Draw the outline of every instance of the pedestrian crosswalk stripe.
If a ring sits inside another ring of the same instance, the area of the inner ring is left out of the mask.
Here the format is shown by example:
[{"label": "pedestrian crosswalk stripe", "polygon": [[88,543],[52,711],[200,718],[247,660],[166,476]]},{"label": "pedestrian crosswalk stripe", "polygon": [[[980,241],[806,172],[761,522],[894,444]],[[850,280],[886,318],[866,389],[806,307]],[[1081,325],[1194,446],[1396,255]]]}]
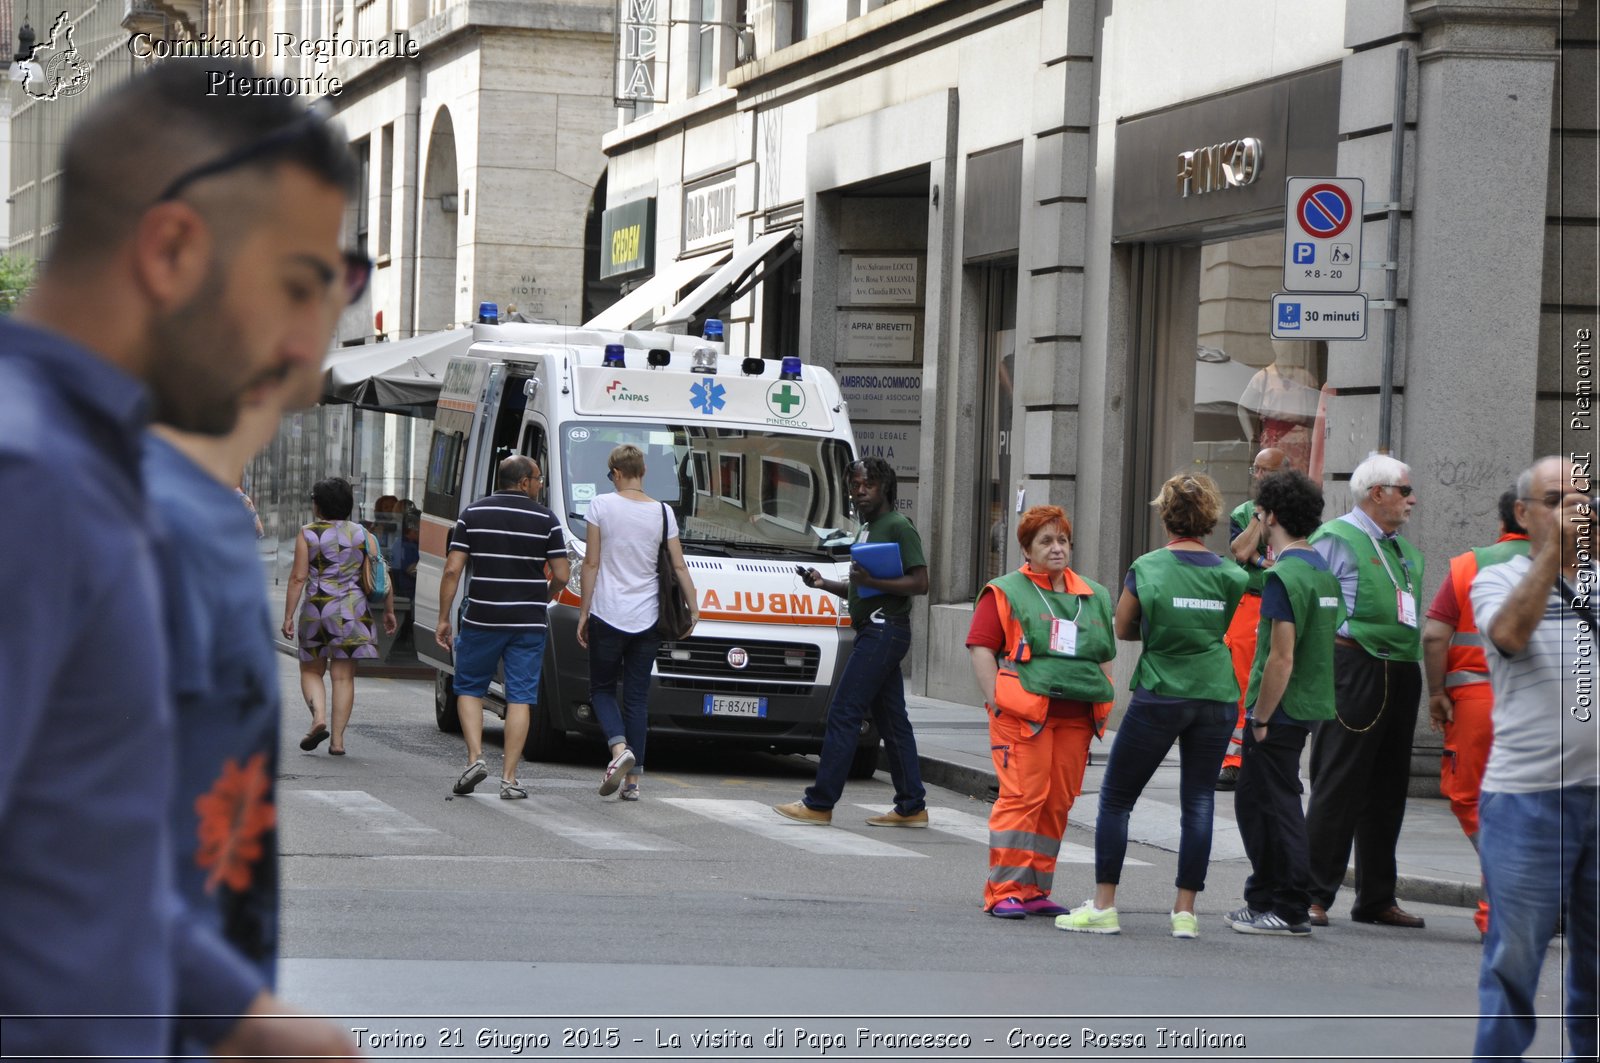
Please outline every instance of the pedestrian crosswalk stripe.
[{"label": "pedestrian crosswalk stripe", "polygon": [[[614,829],[592,817],[573,816],[574,803],[565,799],[537,797],[513,801],[504,801],[491,792],[482,795],[484,803],[519,820],[532,827],[552,833],[565,840],[588,849],[611,851],[681,851],[684,847],[667,839],[641,831]],[[599,798],[595,797],[594,804],[599,806]]]},{"label": "pedestrian crosswalk stripe", "polygon": [[[929,807],[929,829],[952,835],[987,846],[989,838],[988,818],[941,807]],[[1084,864],[1094,864],[1094,853],[1092,847],[1064,841],[1057,863]],[[857,807],[877,815],[886,814],[893,806],[887,805],[857,804]],[[1130,858],[1125,861],[1126,866],[1150,866],[1147,862]]]},{"label": "pedestrian crosswalk stripe", "polygon": [[797,823],[784,819],[768,805],[756,801],[715,799],[663,798],[662,802],[811,853],[829,855],[923,858],[925,854],[833,827],[821,827]]},{"label": "pedestrian crosswalk stripe", "polygon": [[330,807],[343,816],[353,821],[359,829],[371,833],[402,838],[436,834],[440,832],[364,791],[304,790],[282,790],[279,799],[292,803],[308,803]]}]

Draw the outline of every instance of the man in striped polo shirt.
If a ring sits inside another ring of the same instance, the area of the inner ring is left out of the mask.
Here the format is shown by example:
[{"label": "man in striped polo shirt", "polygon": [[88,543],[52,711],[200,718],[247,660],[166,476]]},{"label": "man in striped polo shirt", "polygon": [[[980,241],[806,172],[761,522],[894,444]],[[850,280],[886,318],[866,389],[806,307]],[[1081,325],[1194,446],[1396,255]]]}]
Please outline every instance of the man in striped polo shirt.
[{"label": "man in striped polo shirt", "polygon": [[[506,707],[501,799],[522,799],[528,796],[515,774],[530,727],[530,706],[538,697],[546,632],[546,609],[551,594],[559,593],[570,573],[561,526],[551,511],[534,500],[543,484],[542,472],[531,459],[513,454],[497,466],[497,491],[465,507],[451,536],[439,594],[441,609],[435,639],[442,648],[453,650],[455,692],[469,763],[452,788],[457,795],[470,794],[488,775],[482,755],[483,701],[498,664],[503,660]],[[472,565],[459,634],[452,645],[451,605],[469,559]]]},{"label": "man in striped polo shirt", "polygon": [[1518,477],[1516,517],[1528,530],[1531,553],[1482,570],[1471,583],[1470,599],[1482,635],[1493,691],[1493,740],[1479,798],[1480,854],[1491,911],[1479,978],[1480,1015],[1474,1054],[1477,1059],[1518,1059],[1535,1037],[1537,1017],[1535,998],[1541,967],[1560,915],[1565,914],[1567,969],[1564,981],[1565,1058],[1594,1059],[1597,1045],[1597,989],[1600,967],[1595,899],[1600,887],[1600,748],[1595,710],[1598,583],[1588,465],[1548,456]]}]

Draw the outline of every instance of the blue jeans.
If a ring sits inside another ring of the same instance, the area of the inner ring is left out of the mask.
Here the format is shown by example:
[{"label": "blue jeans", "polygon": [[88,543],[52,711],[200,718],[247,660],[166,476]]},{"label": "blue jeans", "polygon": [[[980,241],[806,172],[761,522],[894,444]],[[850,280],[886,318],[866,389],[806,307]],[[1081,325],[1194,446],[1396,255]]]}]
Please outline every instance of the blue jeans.
[{"label": "blue jeans", "polygon": [[1180,748],[1180,839],[1176,888],[1203,891],[1211,847],[1215,783],[1237,719],[1237,703],[1199,700],[1164,703],[1152,702],[1143,687],[1136,691],[1113,741],[1100,791],[1095,836],[1096,883],[1118,884],[1127,846],[1129,817],[1135,802],[1175,741]]},{"label": "blue jeans", "polygon": [[1491,911],[1479,979],[1480,1018],[1476,1033],[1475,1056],[1520,1058],[1536,1034],[1535,997],[1541,967],[1560,914],[1565,911],[1568,965],[1565,989],[1566,1035],[1565,1053],[1569,1058],[1592,1059],[1596,1053],[1597,982],[1600,978],[1595,898],[1600,892],[1600,873],[1597,869],[1597,833],[1600,829],[1600,788],[1575,786],[1531,793],[1480,793],[1480,859]]},{"label": "blue jeans", "polygon": [[[590,692],[594,712],[609,745],[622,740],[635,755],[636,764],[631,773],[643,771],[648,724],[648,699],[653,664],[661,641],[652,628],[636,633],[623,632],[591,614],[588,621]],[[623,687],[620,708],[617,692],[619,681]]]},{"label": "blue jeans", "polygon": [[841,797],[852,758],[859,743],[861,724],[869,712],[880,734],[890,762],[890,771],[895,790],[895,811],[908,816],[926,808],[914,734],[906,711],[901,662],[910,648],[910,624],[892,621],[880,624],[869,622],[856,629],[854,647],[846,662],[828,715],[821,760],[814,785],[805,791],[804,804],[819,811],[830,811]]}]

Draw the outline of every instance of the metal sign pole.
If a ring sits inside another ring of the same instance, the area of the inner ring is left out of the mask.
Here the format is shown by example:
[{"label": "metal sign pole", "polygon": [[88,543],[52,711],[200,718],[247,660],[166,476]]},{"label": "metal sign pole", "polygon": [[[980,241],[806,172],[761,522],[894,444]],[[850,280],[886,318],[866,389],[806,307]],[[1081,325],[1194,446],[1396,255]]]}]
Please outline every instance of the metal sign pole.
[{"label": "metal sign pole", "polygon": [[1385,320],[1380,389],[1380,417],[1378,449],[1380,453],[1389,454],[1392,442],[1392,415],[1394,350],[1397,320],[1397,296],[1401,215],[1402,176],[1409,49],[1403,46],[1397,50],[1395,98],[1391,145],[1391,173],[1388,208],[1387,256],[1384,265],[1386,273],[1384,306]]}]

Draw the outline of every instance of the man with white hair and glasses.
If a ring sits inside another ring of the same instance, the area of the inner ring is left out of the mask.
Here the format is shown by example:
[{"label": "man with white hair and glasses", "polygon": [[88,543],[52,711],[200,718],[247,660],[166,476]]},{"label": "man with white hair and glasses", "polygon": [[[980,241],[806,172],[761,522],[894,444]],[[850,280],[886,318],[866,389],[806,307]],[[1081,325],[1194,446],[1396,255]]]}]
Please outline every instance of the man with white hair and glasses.
[{"label": "man with white hair and glasses", "polygon": [[1348,513],[1324,524],[1310,539],[1340,583],[1347,619],[1336,631],[1334,653],[1336,716],[1317,725],[1310,762],[1311,796],[1307,817],[1312,886],[1309,914],[1312,926],[1328,926],[1328,910],[1344,880],[1353,842],[1356,856],[1356,894],[1350,915],[1353,921],[1419,929],[1425,921],[1397,906],[1395,850],[1405,811],[1413,736],[1422,688],[1420,598],[1423,579],[1423,556],[1398,533],[1417,502],[1407,465],[1388,455],[1373,454],[1356,467],[1349,481],[1353,506]]}]

